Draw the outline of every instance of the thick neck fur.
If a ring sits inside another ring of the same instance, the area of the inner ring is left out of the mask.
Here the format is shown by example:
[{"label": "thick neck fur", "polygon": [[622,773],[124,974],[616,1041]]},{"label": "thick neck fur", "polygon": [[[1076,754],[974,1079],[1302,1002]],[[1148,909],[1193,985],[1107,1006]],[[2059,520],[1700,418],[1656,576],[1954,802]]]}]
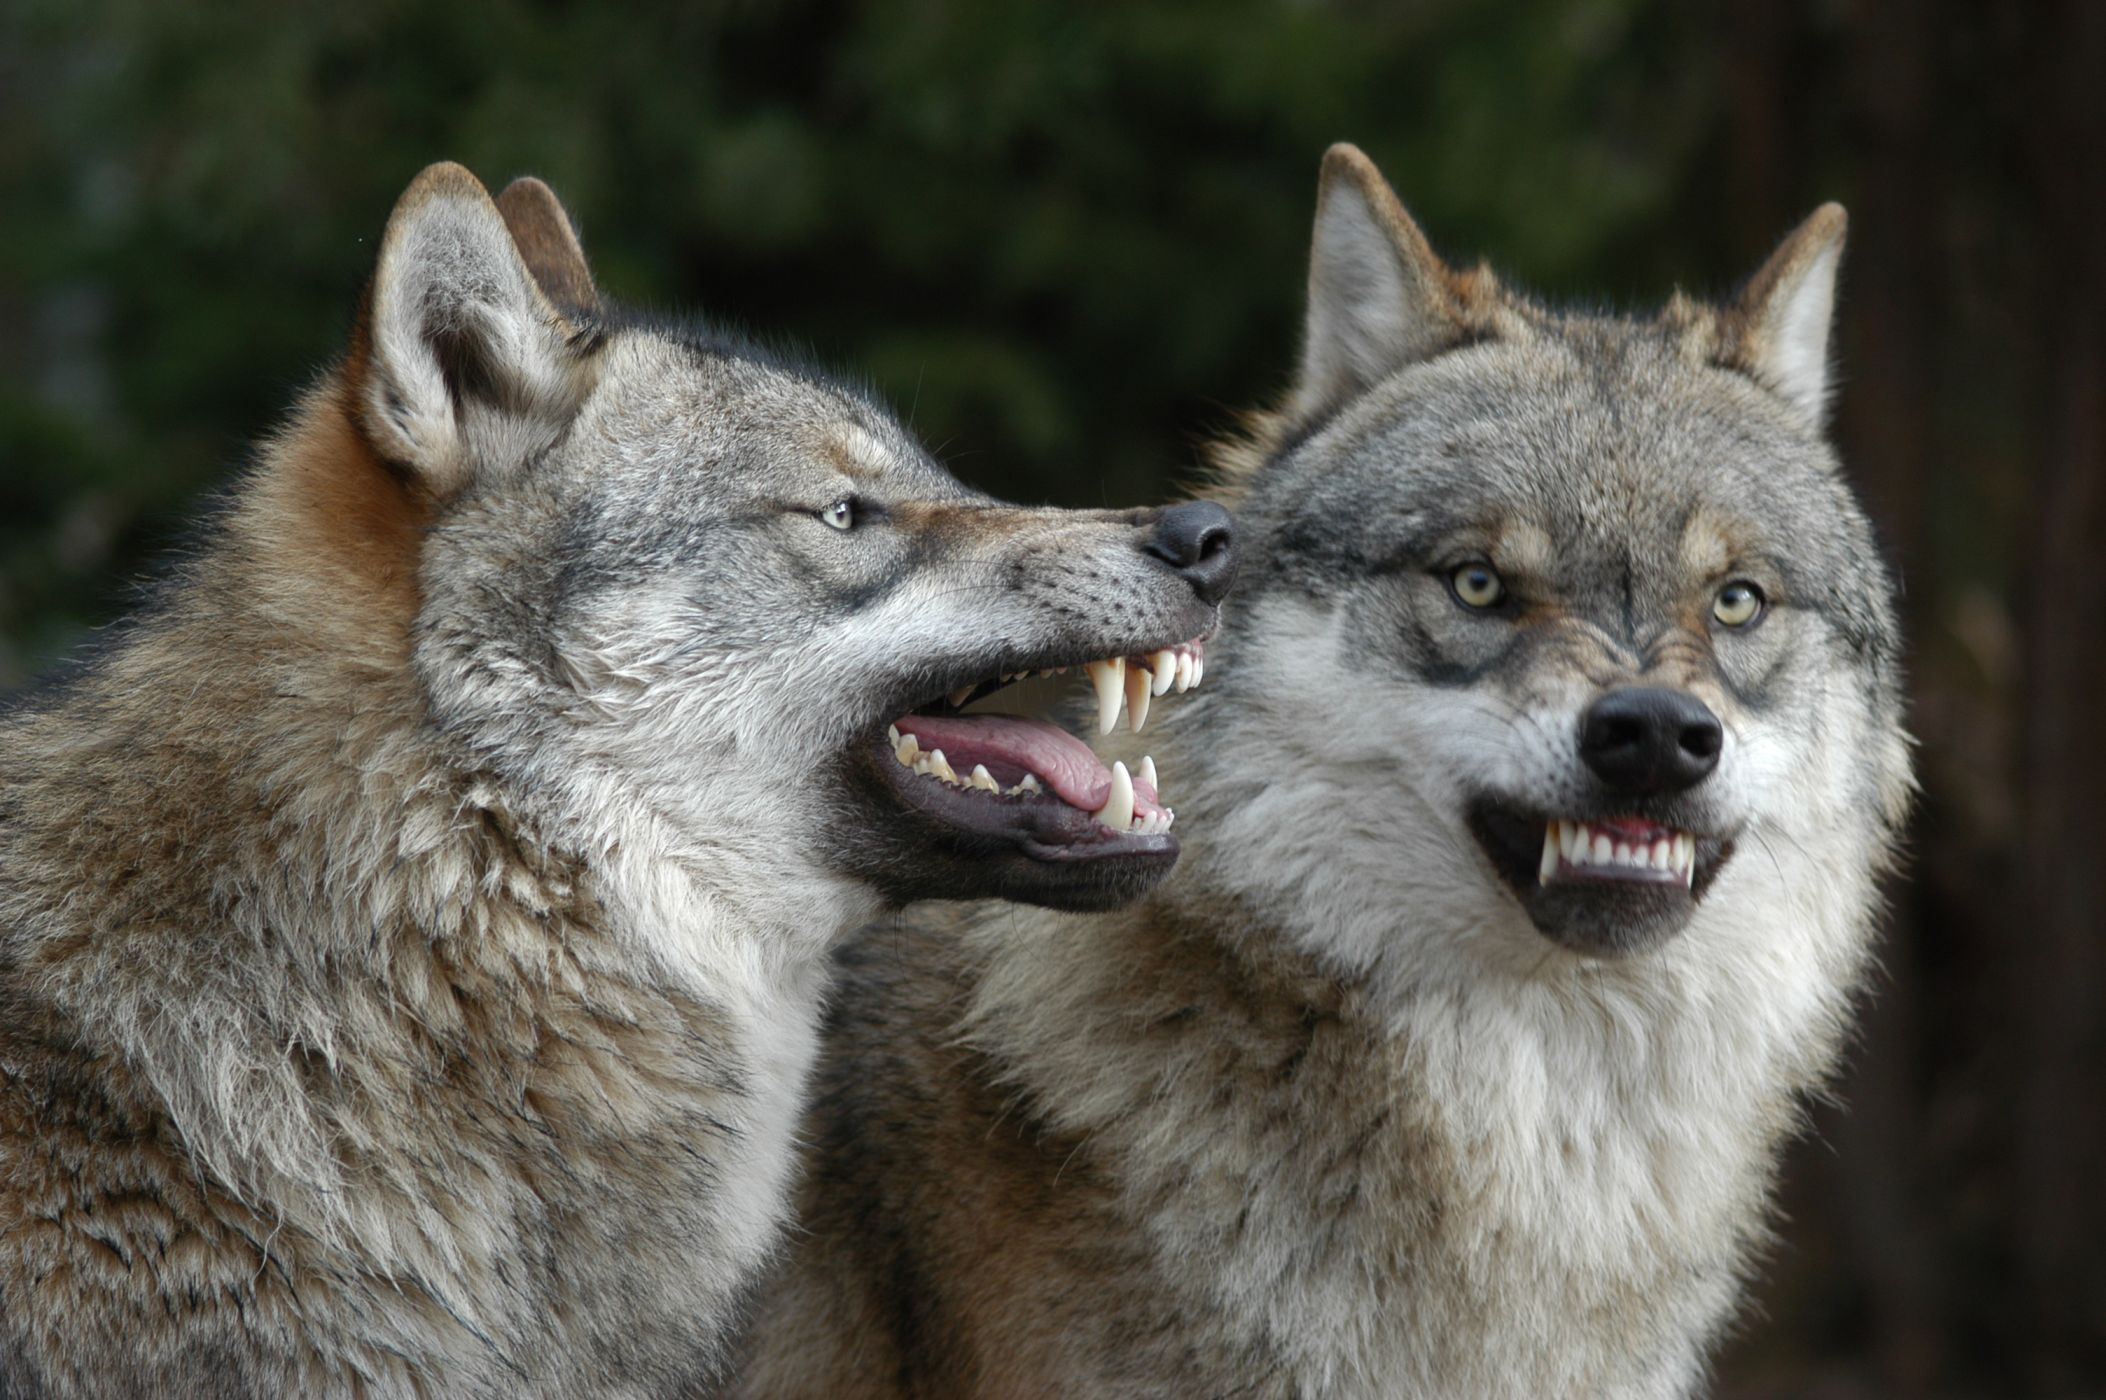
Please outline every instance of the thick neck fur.
[{"label": "thick neck fur", "polygon": [[[515,792],[428,724],[409,652],[421,510],[354,439],[334,390],[323,390],[269,451],[181,582],[81,679],[0,727],[0,991],[36,1018],[17,1027],[78,1062],[173,1138],[263,1260],[306,1248],[380,1287],[367,1344],[419,1364],[524,1352],[557,1290],[619,1265],[605,1305],[660,1267],[702,1289],[654,1301],[706,1313],[772,1240],[796,1099],[812,1053],[818,981],[814,960],[780,954],[868,913],[858,897],[819,883],[796,911],[775,907],[770,874],[685,848],[638,804],[559,806]],[[569,1232],[598,1252],[587,1264],[561,1258]],[[386,1320],[408,1297],[428,1303],[416,1324]],[[626,1199],[656,1223],[624,1217]]]},{"label": "thick neck fur", "polygon": [[1231,1354],[1269,1358],[1302,1395],[1676,1393],[1692,1385],[1764,1229],[1764,1202],[1778,1147],[1838,1046],[1845,1003],[1863,962],[1876,857],[1827,832],[1782,833],[1724,875],[1692,926],[1665,949],[1624,961],[1585,959],[1553,949],[1491,885],[1460,827],[1331,724],[1321,698],[1297,694],[1294,669],[1334,677],[1320,618],[1310,617],[1305,647],[1277,662],[1228,646],[1216,679],[1147,737],[1178,806],[1186,855],[1169,885],[1140,908],[1095,919],[1010,910],[973,924],[967,954],[978,967],[969,1034],[1051,1127],[1085,1140],[1185,1318],[1219,1318]]}]

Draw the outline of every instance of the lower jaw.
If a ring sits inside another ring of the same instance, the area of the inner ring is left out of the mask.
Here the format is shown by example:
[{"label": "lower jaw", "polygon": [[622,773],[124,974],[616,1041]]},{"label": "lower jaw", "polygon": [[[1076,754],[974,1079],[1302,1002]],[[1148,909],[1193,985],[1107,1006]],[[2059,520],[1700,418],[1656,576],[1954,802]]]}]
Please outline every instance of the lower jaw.
[{"label": "lower jaw", "polygon": [[1622,957],[1646,952],[1667,943],[1687,926],[1703,896],[1732,850],[1731,841],[1697,836],[1664,825],[1609,818],[1609,828],[1650,826],[1649,837],[1667,842],[1665,868],[1637,852],[1635,838],[1630,852],[1573,849],[1569,827],[1561,832],[1559,823],[1479,803],[1470,813],[1470,825],[1483,851],[1542,936],[1567,950],[1591,956]]}]

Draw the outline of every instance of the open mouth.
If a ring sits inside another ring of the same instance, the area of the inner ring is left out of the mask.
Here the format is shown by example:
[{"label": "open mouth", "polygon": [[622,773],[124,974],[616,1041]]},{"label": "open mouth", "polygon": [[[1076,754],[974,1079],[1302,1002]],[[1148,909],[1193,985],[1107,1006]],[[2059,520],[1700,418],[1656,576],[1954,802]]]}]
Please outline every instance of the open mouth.
[{"label": "open mouth", "polygon": [[1204,675],[1204,641],[1196,639],[1139,654],[1004,673],[959,688],[894,719],[884,733],[889,756],[879,761],[895,791],[913,806],[968,835],[1007,838],[1035,859],[1070,861],[1120,855],[1174,855],[1178,845],[1169,833],[1176,815],[1161,799],[1158,773],[1151,758],[1143,758],[1135,771],[1118,761],[1107,767],[1082,740],[1048,721],[1013,714],[964,711],[1020,680],[1080,669],[1092,685],[1099,734],[1110,733],[1124,713],[1136,733],[1143,727],[1156,697],[1197,687]]},{"label": "open mouth", "polygon": [[1733,838],[1637,813],[1610,813],[1578,818],[1531,813],[1489,798],[1473,804],[1468,821],[1475,837],[1540,932],[1557,942],[1591,953],[1627,953],[1658,944],[1679,931],[1735,850]]}]

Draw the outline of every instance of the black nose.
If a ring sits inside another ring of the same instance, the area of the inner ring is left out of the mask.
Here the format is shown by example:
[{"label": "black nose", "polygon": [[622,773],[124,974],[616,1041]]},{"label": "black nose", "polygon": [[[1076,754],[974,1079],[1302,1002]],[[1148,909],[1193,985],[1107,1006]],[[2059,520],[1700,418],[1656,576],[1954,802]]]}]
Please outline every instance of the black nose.
[{"label": "black nose", "polygon": [[1609,786],[1632,795],[1652,795],[1683,791],[1699,783],[1716,768],[1723,743],[1723,725],[1708,707],[1688,693],[1660,688],[1629,688],[1610,691],[1597,698],[1581,716],[1580,753],[1587,764]]},{"label": "black nose", "polygon": [[1228,593],[1236,571],[1232,517],[1226,509],[1211,502],[1186,502],[1163,509],[1146,551],[1161,559],[1187,579],[1201,600],[1215,605]]}]

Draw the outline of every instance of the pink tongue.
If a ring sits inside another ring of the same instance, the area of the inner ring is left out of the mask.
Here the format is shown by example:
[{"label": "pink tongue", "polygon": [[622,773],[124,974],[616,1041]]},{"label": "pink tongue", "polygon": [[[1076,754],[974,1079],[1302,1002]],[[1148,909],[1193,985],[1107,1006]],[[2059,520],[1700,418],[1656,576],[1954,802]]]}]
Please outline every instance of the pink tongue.
[{"label": "pink tongue", "polygon": [[[1103,807],[1110,791],[1111,773],[1086,744],[1064,730],[1045,721],[1002,715],[945,716],[906,715],[895,722],[902,735],[914,735],[922,752],[941,748],[949,765],[962,778],[977,764],[1012,767],[1034,774],[1062,801],[1088,813]],[[1162,810],[1155,790],[1134,774],[1136,815],[1146,815]]]}]

